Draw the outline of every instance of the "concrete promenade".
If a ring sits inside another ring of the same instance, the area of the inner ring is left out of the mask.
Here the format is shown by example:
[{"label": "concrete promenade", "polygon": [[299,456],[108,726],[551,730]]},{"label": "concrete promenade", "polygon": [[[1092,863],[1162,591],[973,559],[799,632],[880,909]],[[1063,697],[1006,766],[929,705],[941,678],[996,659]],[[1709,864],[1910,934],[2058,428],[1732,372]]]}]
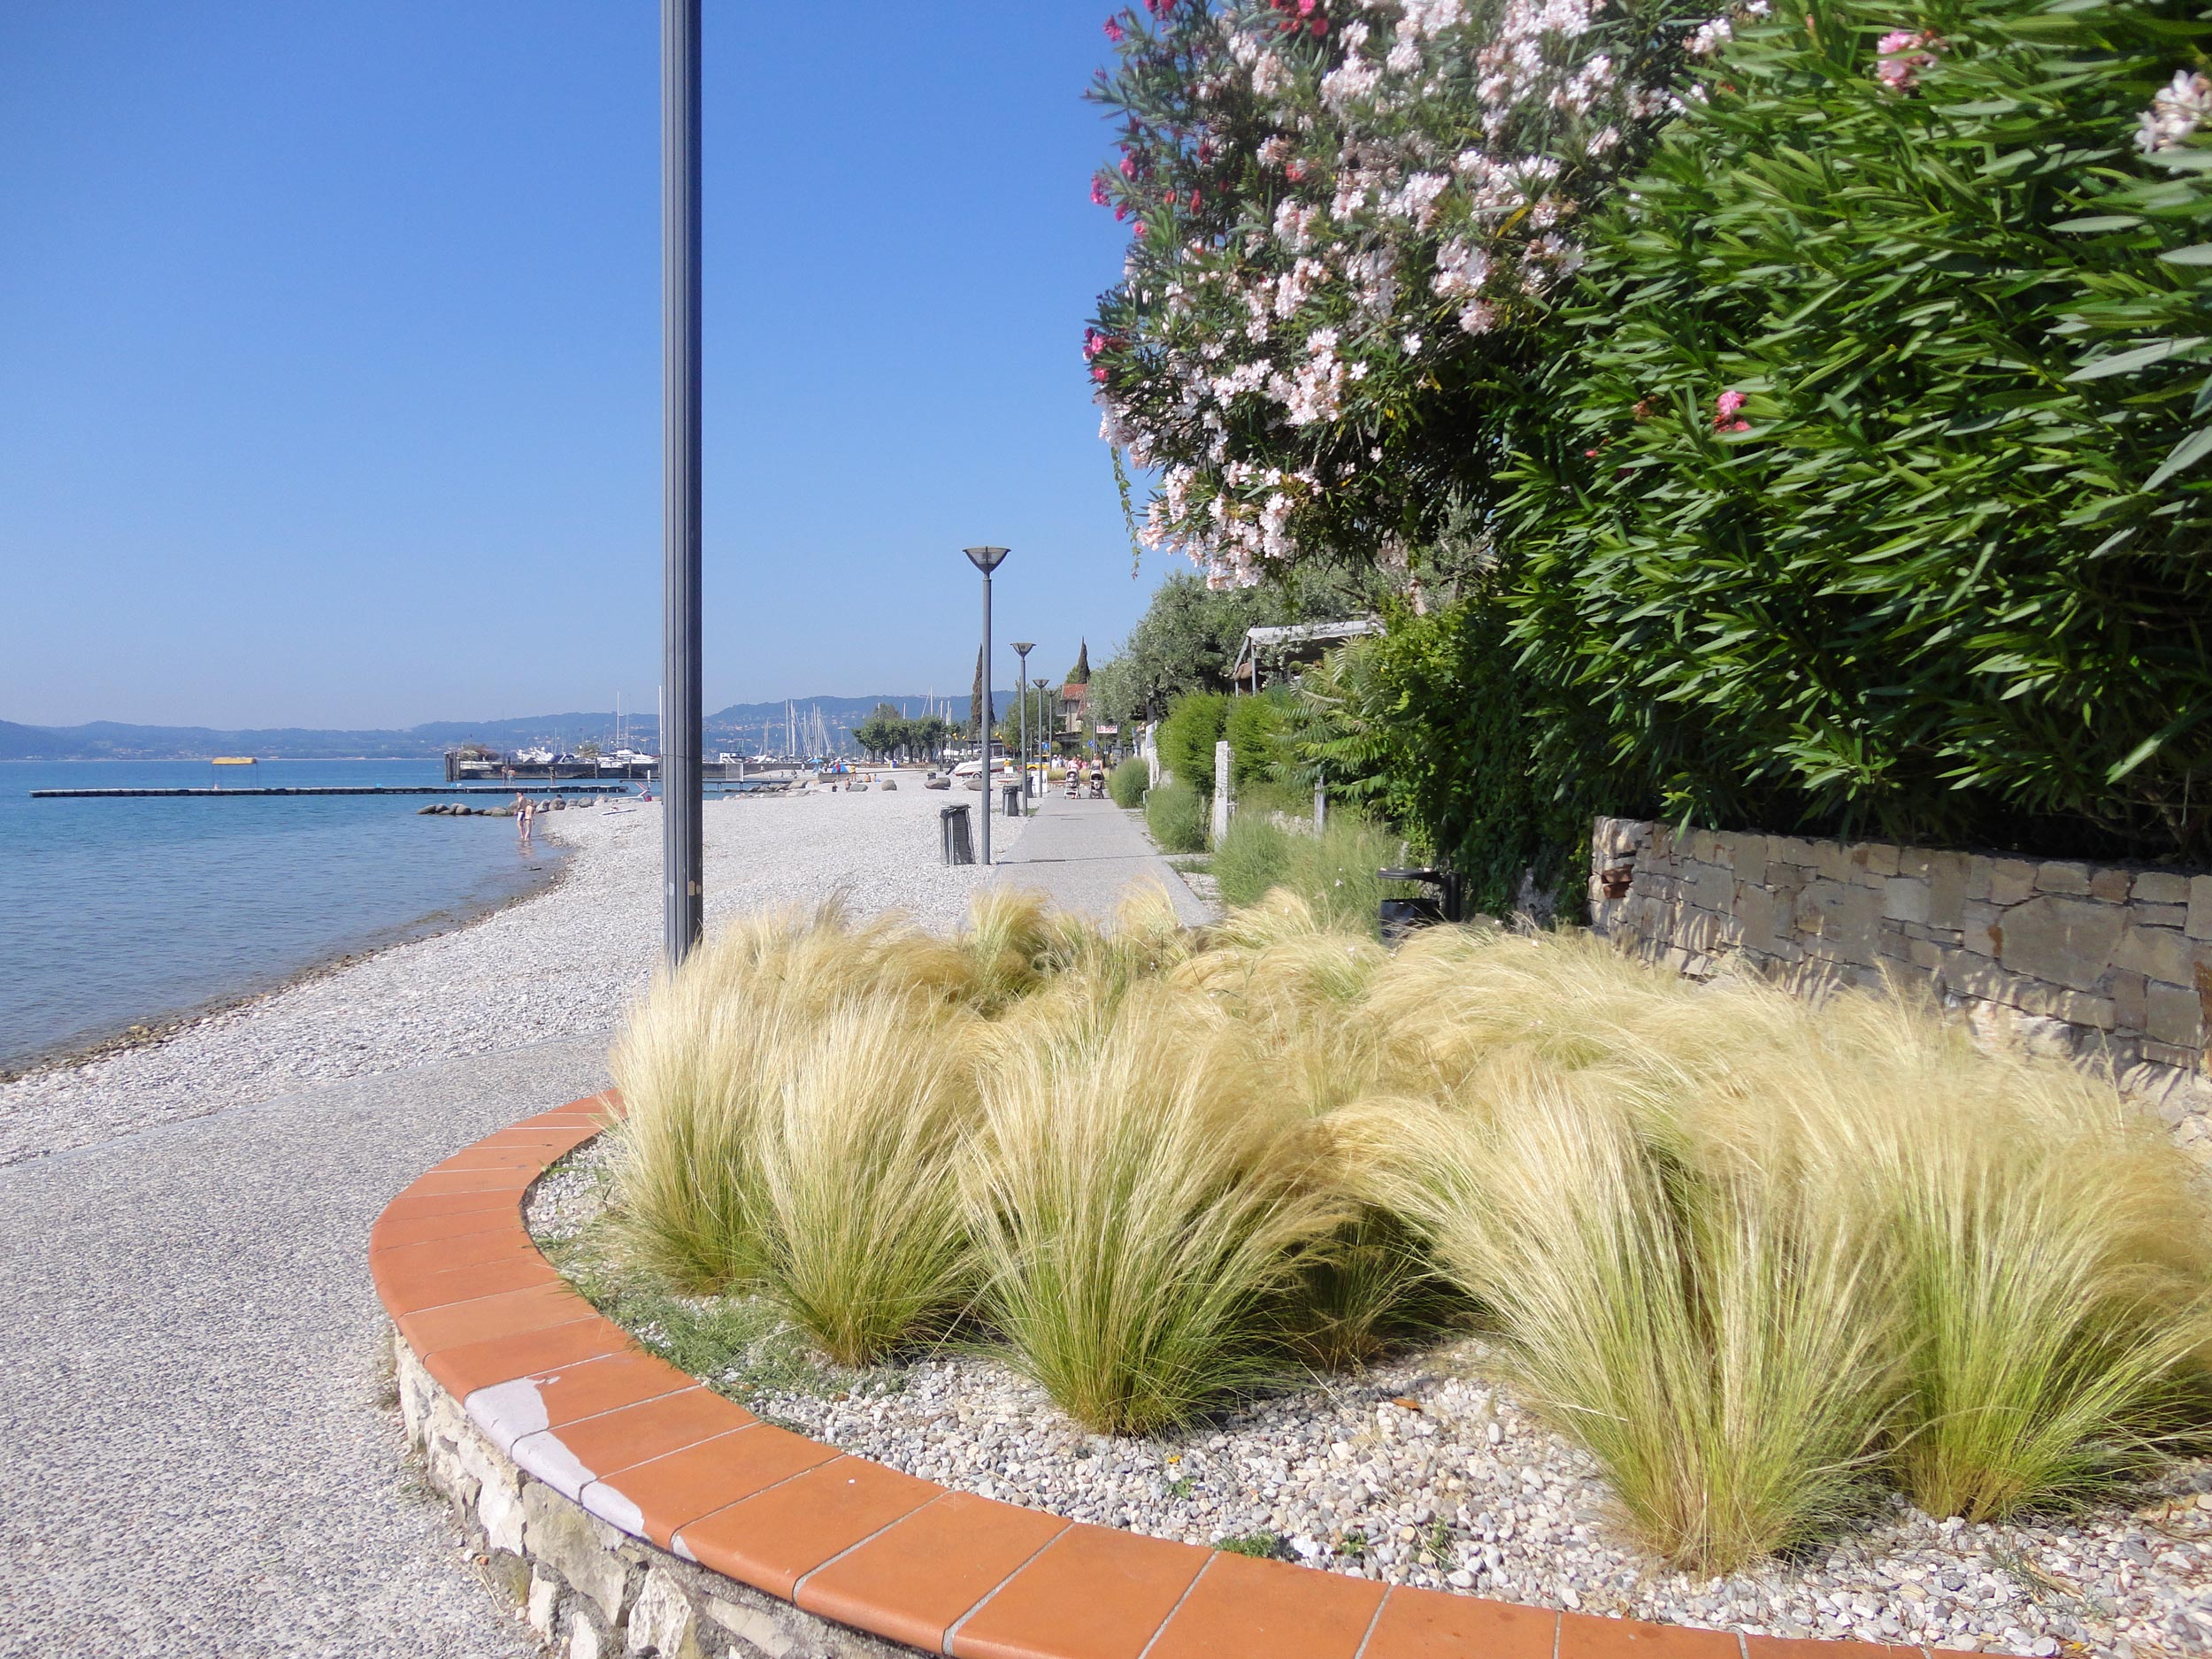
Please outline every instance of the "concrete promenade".
[{"label": "concrete promenade", "polygon": [[1155,880],[1169,894],[1179,919],[1191,926],[1212,919],[1210,911],[1155,848],[1135,816],[1107,801],[1070,800],[1057,791],[1047,796],[1015,845],[995,867],[998,882],[1043,891],[1057,906],[1108,922],[1130,886]]},{"label": "concrete promenade", "polygon": [[435,1161],[509,1121],[603,1087],[604,1042],[563,1042],[352,1080],[153,1128],[0,1170],[0,1659],[299,1655],[352,1659],[528,1659],[537,1647],[474,1577],[443,1507],[406,1463],[391,1392],[386,1325],[366,1269],[367,1229],[390,1196]]}]

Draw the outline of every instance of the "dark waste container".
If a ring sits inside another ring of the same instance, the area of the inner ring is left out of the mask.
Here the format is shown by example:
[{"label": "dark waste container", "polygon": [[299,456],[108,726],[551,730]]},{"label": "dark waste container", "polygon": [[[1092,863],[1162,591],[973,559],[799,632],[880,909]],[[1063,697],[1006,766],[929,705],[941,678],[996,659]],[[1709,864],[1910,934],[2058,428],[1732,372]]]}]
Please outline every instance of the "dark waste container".
[{"label": "dark waste container", "polygon": [[1458,872],[1434,867],[1383,868],[1377,872],[1382,880],[1418,883],[1435,887],[1435,893],[1407,897],[1385,897],[1379,907],[1379,928],[1383,942],[1394,946],[1417,928],[1445,922],[1458,922],[1463,918],[1462,884]]},{"label": "dark waste container", "polygon": [[964,803],[945,806],[940,811],[943,844],[943,861],[949,864],[972,864],[975,861],[971,827],[970,807]]},{"label": "dark waste container", "polygon": [[1007,784],[1002,786],[1003,816],[1018,818],[1022,816],[1021,799],[1021,787],[1018,784]]}]

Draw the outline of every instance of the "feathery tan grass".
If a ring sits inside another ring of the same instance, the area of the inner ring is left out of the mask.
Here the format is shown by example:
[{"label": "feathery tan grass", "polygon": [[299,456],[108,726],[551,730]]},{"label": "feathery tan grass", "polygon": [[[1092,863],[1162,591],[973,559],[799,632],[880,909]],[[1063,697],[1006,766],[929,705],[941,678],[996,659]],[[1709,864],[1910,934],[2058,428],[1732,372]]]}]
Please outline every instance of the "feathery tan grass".
[{"label": "feathery tan grass", "polygon": [[833,1003],[775,1064],[781,1086],[758,1118],[754,1147],[761,1221],[757,1279],[762,1292],[841,1365],[864,1364],[916,1340],[941,1334],[969,1295],[971,1250],[958,1187],[958,1160],[976,1110],[972,1013],[909,995],[879,994]]},{"label": "feathery tan grass", "polygon": [[[634,1010],[611,1058],[628,1114],[617,1133],[620,1230],[632,1259],[687,1290],[758,1289],[779,1297],[836,1353],[850,1333],[877,1329],[887,1316],[860,1309],[833,1317],[816,1286],[830,1268],[808,1252],[844,1248],[850,1235],[807,1209],[821,1164],[843,1160],[848,1209],[881,1182],[882,1226],[910,1223],[934,1235],[936,1219],[901,1207],[898,1191],[958,1141],[955,1094],[972,1110],[972,1069],[964,1036],[968,1003],[990,999],[989,966],[965,949],[888,921],[856,928],[835,906],[741,921],[702,948]],[[935,1248],[917,1242],[915,1261],[933,1259]]]},{"label": "feathery tan grass", "polygon": [[993,888],[955,940],[824,910],[739,923],[657,985],[619,1041],[622,1233],[633,1259],[686,1287],[755,1291],[849,1363],[939,1332],[972,1301],[1065,1410],[1095,1429],[1148,1432],[1230,1401],[1291,1362],[1353,1364],[1372,1355],[1433,1273],[1489,1310],[1532,1402],[1600,1459],[1632,1526],[1675,1563],[1712,1571],[1819,1536],[1886,1476],[1932,1512],[1992,1518],[2092,1496],[2203,1417],[2212,1233],[2183,1155],[2096,1079],[2061,1063],[1987,1050],[1911,995],[1838,992],[1816,1003],[1750,979],[1698,985],[1628,960],[1598,941],[1471,926],[1429,929],[1392,953],[1286,888],[1203,931],[1179,928],[1163,891],[1134,895],[1109,929]]},{"label": "feathery tan grass", "polygon": [[1346,1209],[1313,1175],[1317,1145],[1305,1114],[1273,1102],[1240,1038],[1214,1010],[1155,983],[1136,983],[1102,1012],[1094,987],[1063,980],[1003,1022],[985,1079],[982,1135],[968,1175],[971,1211],[987,1275],[986,1309],[1020,1366],[1075,1419],[1100,1432],[1147,1433],[1228,1401],[1280,1369],[1268,1349],[1272,1298],[1296,1278],[1303,1256],[1348,1218]]},{"label": "feathery tan grass", "polygon": [[1665,1159],[1617,1104],[1530,1071],[1517,1088],[1454,1106],[1426,1101],[1376,1102],[1344,1116],[1338,1131],[1385,1203],[1422,1229],[1447,1272],[1479,1296],[1496,1318],[1530,1402],[1599,1459],[1632,1528],[1675,1564],[1717,1572],[1822,1532],[1851,1505],[1883,1407],[1879,1329],[1862,1265],[1843,1239],[1805,1226],[1801,1203],[1752,1179],[1707,1181]]}]

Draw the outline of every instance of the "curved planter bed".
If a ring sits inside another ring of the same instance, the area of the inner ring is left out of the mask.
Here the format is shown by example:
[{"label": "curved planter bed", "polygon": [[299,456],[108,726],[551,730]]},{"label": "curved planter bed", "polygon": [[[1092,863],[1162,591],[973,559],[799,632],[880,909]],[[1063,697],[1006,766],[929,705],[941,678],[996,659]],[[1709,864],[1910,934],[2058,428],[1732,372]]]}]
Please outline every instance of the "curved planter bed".
[{"label": "curved planter bed", "polygon": [[607,1094],[522,1120],[440,1164],[393,1199],[370,1233],[371,1271],[392,1320],[405,1428],[438,1486],[455,1502],[486,1565],[565,1659],[652,1654],[669,1659],[943,1653],[984,1659],[1770,1659],[1919,1650],[1753,1637],[1532,1608],[1371,1581],[1099,1527],[938,1486],[769,1425],[639,1348],[563,1281],[525,1231],[521,1202],[543,1169],[598,1133],[618,1106]]}]

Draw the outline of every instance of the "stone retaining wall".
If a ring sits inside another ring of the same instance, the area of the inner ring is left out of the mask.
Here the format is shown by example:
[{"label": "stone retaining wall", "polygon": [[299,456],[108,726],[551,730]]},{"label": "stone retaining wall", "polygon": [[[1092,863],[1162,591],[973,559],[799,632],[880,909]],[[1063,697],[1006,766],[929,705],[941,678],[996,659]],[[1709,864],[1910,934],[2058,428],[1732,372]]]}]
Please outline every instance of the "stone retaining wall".
[{"label": "stone retaining wall", "polygon": [[521,1469],[487,1439],[396,1333],[394,1338],[401,1409],[410,1445],[420,1455],[431,1484],[449,1501],[468,1543],[494,1584],[512,1601],[541,1642],[560,1659],[610,1659],[653,1655],[659,1659],[885,1659],[919,1652],[811,1616],[784,1601],[690,1563],[617,1529]]},{"label": "stone retaining wall", "polygon": [[1926,979],[1980,1031],[2109,1065],[2125,1089],[2153,1102],[2186,1147],[2212,1161],[2212,1085],[2206,1065],[2207,1031],[2212,1028],[2212,876],[1741,833],[1675,830],[1663,824],[1600,817],[1594,826],[1590,908],[1594,928],[1649,958],[1703,977],[1732,957],[1790,982],[1879,985],[1890,977]]}]

